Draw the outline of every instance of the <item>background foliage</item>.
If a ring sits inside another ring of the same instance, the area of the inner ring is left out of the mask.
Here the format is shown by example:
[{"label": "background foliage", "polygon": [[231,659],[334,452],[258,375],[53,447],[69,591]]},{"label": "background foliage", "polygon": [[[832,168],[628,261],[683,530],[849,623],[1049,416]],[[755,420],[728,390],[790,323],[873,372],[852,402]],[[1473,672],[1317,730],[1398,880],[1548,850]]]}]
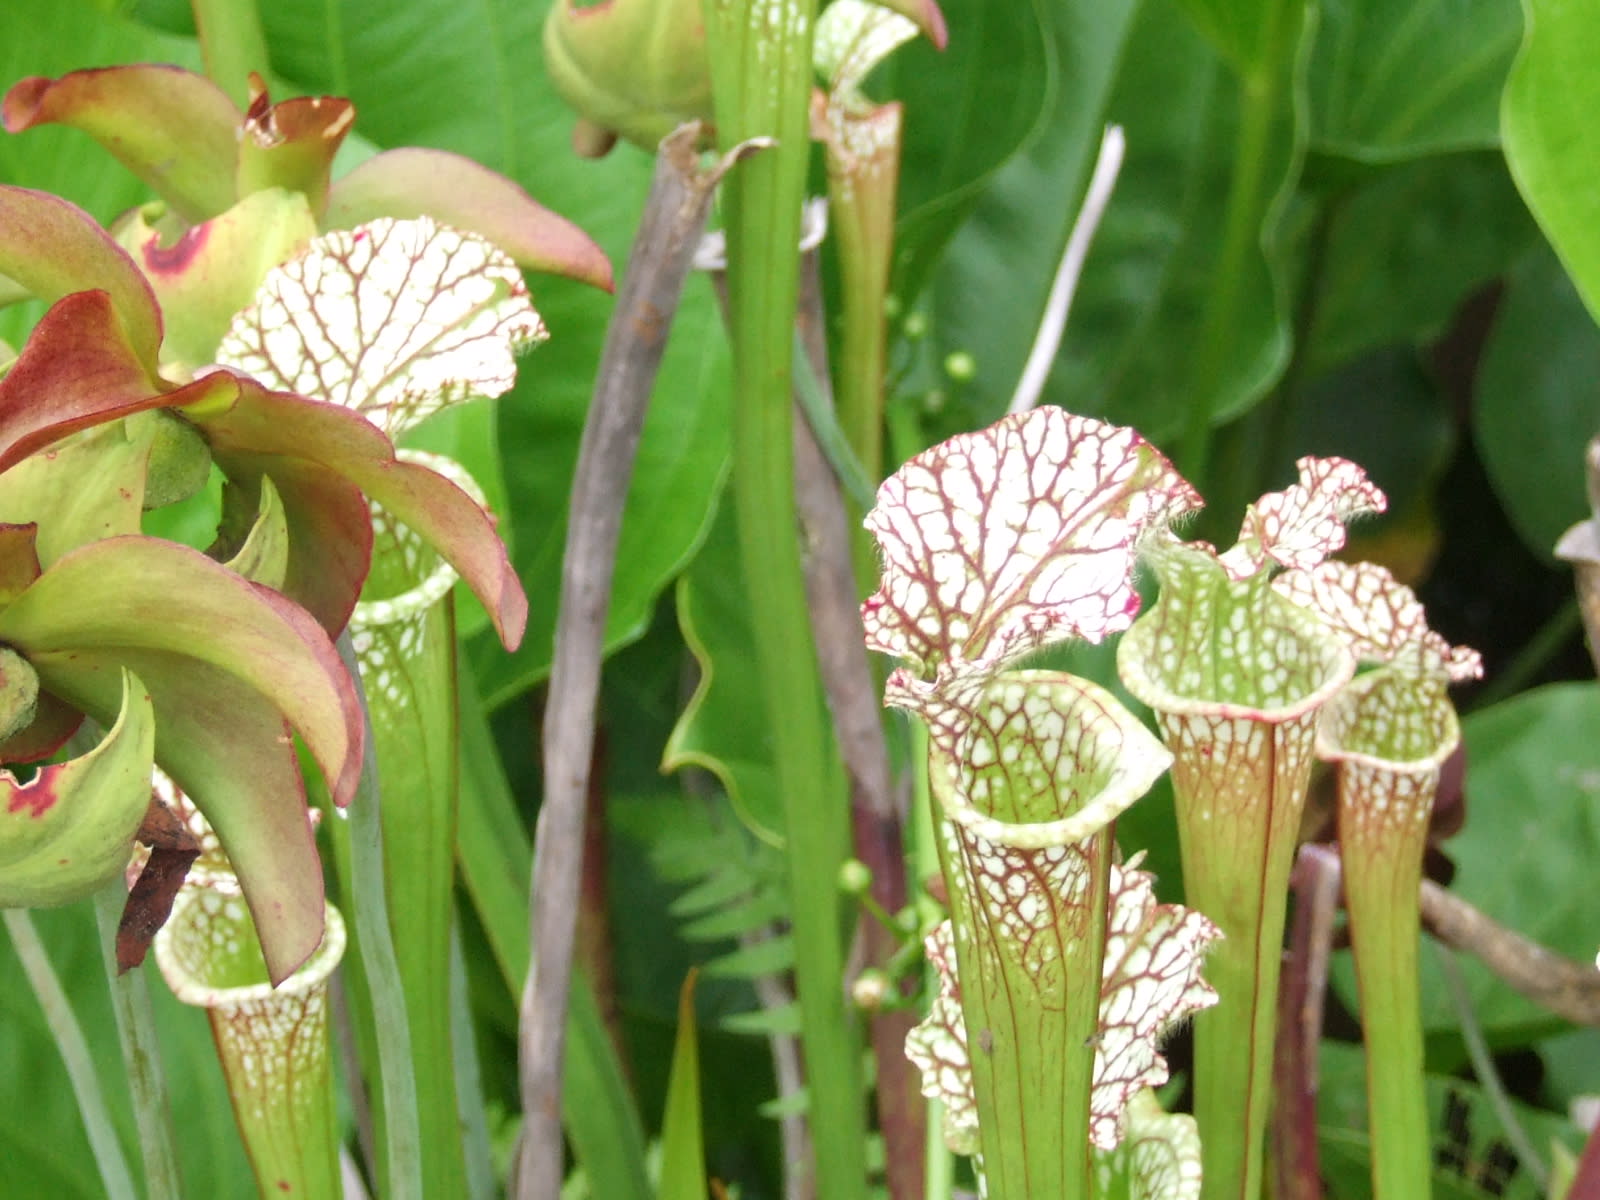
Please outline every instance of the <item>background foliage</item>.
[{"label": "background foliage", "polygon": [[[1277,42],[1245,39],[1254,5],[1213,0],[947,0],[950,50],[910,46],[870,89],[905,100],[907,135],[889,413],[896,459],[1002,413],[1028,349],[1105,120],[1126,127],[1129,158],[1089,262],[1044,400],[1134,425],[1177,456],[1230,527],[1246,498],[1284,483],[1295,456],[1339,453],[1358,459],[1393,499],[1390,516],[1361,530],[1364,551],[1417,583],[1445,637],[1483,649],[1490,679],[1467,703],[1470,820],[1448,847],[1462,895],[1522,932],[1582,960],[1595,952],[1594,862],[1600,861],[1600,708],[1553,540],[1585,512],[1581,446],[1600,424],[1600,187],[1600,16],[1584,6],[1529,0],[1534,33],[1513,73],[1525,23],[1513,0],[1331,0],[1297,7]],[[730,456],[728,355],[709,287],[696,279],[685,300],[652,406],[622,535],[604,708],[610,925],[589,940],[591,974],[646,1132],[658,1127],[681,979],[690,962],[710,962],[697,992],[710,1166],[752,1198],[780,1194],[777,1127],[758,1109],[776,1093],[765,1041],[752,980],[786,965],[781,919],[791,903],[773,852],[777,785],[750,716],[760,708],[740,614],[737,550],[717,511]],[[538,799],[538,688],[548,668],[568,490],[610,298],[563,280],[537,279],[533,296],[552,333],[505,400],[422,430],[416,442],[452,450],[490,489],[533,605],[526,643],[508,658],[475,614],[462,622],[469,681],[483,704],[467,717],[464,927],[487,1090],[504,1122],[515,1109],[514,1041],[527,838]],[[509,175],[624,261],[651,164],[627,146],[595,163],[569,153],[570,120],[543,75],[538,37],[548,0],[286,0],[263,8],[280,90],[350,95],[364,148],[425,144],[463,152]],[[97,1185],[61,1067],[8,946],[0,946],[0,1151],[8,1193],[93,1198]],[[0,23],[0,81],[141,59],[199,64],[184,0],[11,0]],[[1470,999],[1538,1138],[1578,1143],[1566,1106],[1600,1081],[1600,1032],[1573,1030],[1474,971]],[[192,1195],[245,1196],[249,1189],[203,1020],[157,989]],[[142,199],[140,187],[79,134],[48,128],[0,142],[0,181],[59,191],[106,221]],[[1323,1077],[1325,1150],[1336,1194],[1364,1194],[1359,1051],[1330,1043]],[[98,1055],[117,1054],[86,907],[42,918]],[[1429,975],[1424,1007],[1437,1086],[1469,1097],[1478,1150],[1500,1135],[1462,1071],[1461,1014]],[[1158,795],[1124,821],[1124,841],[1149,846],[1167,899],[1181,895],[1169,809]],[[579,1074],[604,1136],[620,1136],[618,1080]],[[1451,1167],[1445,1195],[1491,1195],[1484,1179]],[[37,309],[0,313],[0,335],[18,345]],[[943,367],[951,351],[972,354],[977,374],[957,381]],[[699,667],[706,691],[675,733]]]}]

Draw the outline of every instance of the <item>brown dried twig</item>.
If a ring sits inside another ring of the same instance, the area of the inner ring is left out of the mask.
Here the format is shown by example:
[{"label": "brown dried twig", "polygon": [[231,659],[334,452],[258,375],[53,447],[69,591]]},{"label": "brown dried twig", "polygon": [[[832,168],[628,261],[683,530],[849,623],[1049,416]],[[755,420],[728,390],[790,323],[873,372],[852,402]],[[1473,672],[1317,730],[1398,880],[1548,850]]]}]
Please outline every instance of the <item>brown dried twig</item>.
[{"label": "brown dried twig", "polygon": [[755,141],[736,147],[708,169],[698,167],[695,149],[701,129],[695,123],[679,128],[662,143],[650,192],[608,329],[574,478],[548,702],[543,726],[544,796],[537,827],[531,889],[532,966],[522,996],[519,1037],[520,1081],[525,1118],[515,1174],[516,1200],[558,1200],[562,1175],[561,1097],[567,1009],[579,892],[585,814],[606,619],[625,498],[649,397],[692,258],[717,182],[739,159],[768,143]]}]

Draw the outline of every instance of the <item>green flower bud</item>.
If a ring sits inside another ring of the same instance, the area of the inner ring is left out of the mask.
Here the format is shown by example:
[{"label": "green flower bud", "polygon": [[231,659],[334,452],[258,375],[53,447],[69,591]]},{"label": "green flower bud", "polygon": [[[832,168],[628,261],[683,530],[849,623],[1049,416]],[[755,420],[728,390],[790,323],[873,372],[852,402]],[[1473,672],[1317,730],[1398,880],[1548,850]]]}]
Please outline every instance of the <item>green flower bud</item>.
[{"label": "green flower bud", "polygon": [[146,511],[188,499],[202,489],[209,479],[211,456],[209,447],[195,427],[177,415],[164,411],[151,414],[156,428],[149,459],[144,504]]},{"label": "green flower bud", "polygon": [[580,6],[573,0],[560,0],[551,8],[544,30],[545,59],[551,79],[561,96],[582,118],[576,149],[586,155],[604,154],[613,139],[608,134],[619,135],[651,151],[673,129],[689,120],[710,121],[712,113],[711,89],[700,0],[617,0]]},{"label": "green flower bud", "polygon": [[871,870],[862,862],[854,858],[844,861],[839,870],[838,885],[841,891],[847,895],[858,897],[866,895],[871,888],[873,877]]}]

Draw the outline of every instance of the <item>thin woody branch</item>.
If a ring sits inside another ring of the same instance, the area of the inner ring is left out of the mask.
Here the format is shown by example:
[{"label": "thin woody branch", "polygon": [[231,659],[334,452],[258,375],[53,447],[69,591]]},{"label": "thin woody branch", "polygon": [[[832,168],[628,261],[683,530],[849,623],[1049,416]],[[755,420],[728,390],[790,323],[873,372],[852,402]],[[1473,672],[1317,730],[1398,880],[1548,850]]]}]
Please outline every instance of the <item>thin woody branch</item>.
[{"label": "thin woody branch", "polygon": [[1565,957],[1504,926],[1448,890],[1424,878],[1420,887],[1421,913],[1425,928],[1444,944],[1473,955],[1514,990],[1557,1015],[1578,1024],[1600,1027],[1600,969]]},{"label": "thin woody branch", "polygon": [[707,171],[697,167],[695,149],[700,127],[691,123],[665,139],[605,342],[575,471],[549,693],[543,729],[544,797],[538,822],[531,890],[532,966],[521,1002],[519,1048],[522,1103],[526,1116],[515,1175],[517,1200],[556,1200],[562,1177],[561,1095],[567,1008],[580,884],[584,823],[606,619],[625,500],[649,397],[692,258],[717,183],[738,160],[760,146],[755,142],[742,143]]}]

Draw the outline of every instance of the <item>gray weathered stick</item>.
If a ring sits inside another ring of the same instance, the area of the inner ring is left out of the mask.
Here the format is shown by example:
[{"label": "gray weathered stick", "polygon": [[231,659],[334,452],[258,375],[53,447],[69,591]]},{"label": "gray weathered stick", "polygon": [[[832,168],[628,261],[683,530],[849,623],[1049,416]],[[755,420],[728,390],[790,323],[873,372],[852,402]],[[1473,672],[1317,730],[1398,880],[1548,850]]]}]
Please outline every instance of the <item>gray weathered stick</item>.
[{"label": "gray weathered stick", "polygon": [[1424,878],[1420,893],[1422,921],[1431,934],[1446,945],[1474,956],[1510,987],[1557,1015],[1579,1024],[1600,1027],[1600,968],[1573,960],[1550,950],[1505,927],[1449,891]]},{"label": "gray weathered stick", "polygon": [[525,1118],[515,1174],[516,1200],[558,1200],[562,1176],[561,1096],[566,1018],[579,892],[585,810],[606,620],[624,504],[648,400],[691,260],[718,180],[758,143],[740,145],[707,171],[698,168],[695,148],[701,129],[689,124],[663,140],[653,182],[606,337],[573,483],[549,695],[543,728],[544,798],[537,826],[531,890],[532,965],[521,1002],[519,1045],[521,1092]]}]

